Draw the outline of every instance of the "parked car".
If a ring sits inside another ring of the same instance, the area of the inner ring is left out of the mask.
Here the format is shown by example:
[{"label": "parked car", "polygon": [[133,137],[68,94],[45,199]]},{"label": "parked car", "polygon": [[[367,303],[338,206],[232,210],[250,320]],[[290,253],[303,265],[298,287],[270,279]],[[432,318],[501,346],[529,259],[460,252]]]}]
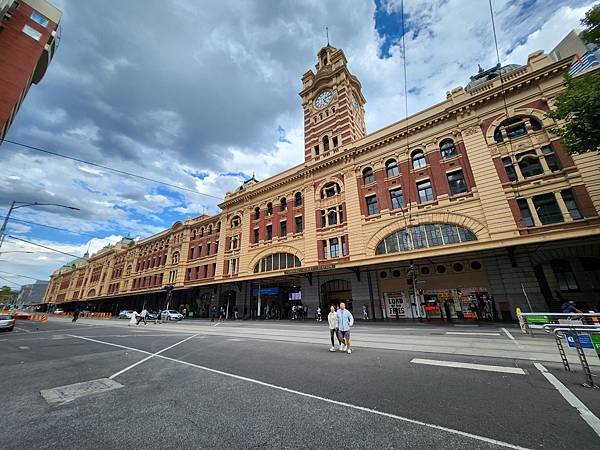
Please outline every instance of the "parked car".
[{"label": "parked car", "polygon": [[148,314],[147,319],[150,320],[156,320],[158,316],[158,311],[148,311]]},{"label": "parked car", "polygon": [[53,311],[53,313],[56,315],[61,315],[65,313],[64,309],[60,308],[58,308]]},{"label": "parked car", "polygon": [[134,311],[132,310],[123,310],[119,313],[118,318],[121,319],[131,319],[132,315]]},{"label": "parked car", "polygon": [[3,314],[1,315],[0,316],[0,329],[5,330],[12,331],[14,327],[15,323],[15,320],[12,315]]},{"label": "parked car", "polygon": [[163,320],[175,320],[179,321],[183,319],[185,317],[177,311],[175,310],[164,310],[166,311],[162,311],[161,318]]}]

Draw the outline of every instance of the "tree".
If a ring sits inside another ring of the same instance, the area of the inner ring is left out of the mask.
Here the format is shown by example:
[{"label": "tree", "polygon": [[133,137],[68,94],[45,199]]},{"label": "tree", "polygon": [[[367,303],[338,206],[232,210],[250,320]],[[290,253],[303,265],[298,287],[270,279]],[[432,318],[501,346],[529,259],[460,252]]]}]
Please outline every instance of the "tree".
[{"label": "tree", "polygon": [[593,43],[600,46],[600,3],[586,12],[585,18],[581,20],[582,25],[586,25],[586,30],[583,31],[580,36],[585,41],[589,43]]},{"label": "tree", "polygon": [[576,154],[600,150],[600,70],[597,69],[574,78],[567,76],[566,81],[567,88],[557,97],[554,108],[548,112],[548,117],[558,120],[564,120],[563,124],[551,131],[561,136],[568,152]]}]

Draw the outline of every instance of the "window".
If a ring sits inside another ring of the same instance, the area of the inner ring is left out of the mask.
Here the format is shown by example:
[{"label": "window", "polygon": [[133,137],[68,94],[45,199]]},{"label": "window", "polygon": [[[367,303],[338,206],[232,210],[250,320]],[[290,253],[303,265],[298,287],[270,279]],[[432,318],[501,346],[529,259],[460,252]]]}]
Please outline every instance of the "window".
[{"label": "window", "polygon": [[560,171],[562,168],[560,162],[556,156],[553,149],[550,145],[541,146],[541,150],[548,165],[549,169],[553,172]]},{"label": "window", "polygon": [[372,195],[374,196],[367,197],[366,200],[367,210],[367,214],[370,215],[378,214],[379,210],[378,203],[376,195]]},{"label": "window", "polygon": [[[315,156],[318,156],[319,154],[319,145],[315,145],[314,148]],[[315,119],[316,121],[316,118]]]},{"label": "window", "polygon": [[401,188],[397,188],[389,191],[390,193],[390,197],[392,209],[399,209],[403,207],[404,206],[403,201],[403,195],[402,190]]},{"label": "window", "polygon": [[287,221],[281,221],[280,224],[280,236],[283,237],[287,236]]},{"label": "window", "polygon": [[527,200],[522,198],[517,200],[523,223],[526,227],[534,227],[535,225],[533,217],[527,201]]},{"label": "window", "polygon": [[533,203],[536,211],[541,223],[544,225],[563,222],[563,217],[555,197],[554,193],[549,193],[536,196],[532,198]]},{"label": "window", "polygon": [[259,230],[258,228],[253,230],[253,243],[259,243]]},{"label": "window", "polygon": [[[338,139],[337,137],[333,137],[332,140],[333,144],[333,148],[337,148],[338,146]],[[334,107],[333,109],[332,107],[332,113],[336,112],[335,111]]]},{"label": "window", "polygon": [[270,216],[273,214],[273,206],[271,202],[270,201],[267,205],[267,215]]},{"label": "window", "polygon": [[338,258],[339,256],[339,242],[338,238],[332,238],[329,240],[330,248],[330,252],[331,258]]},{"label": "window", "polygon": [[323,240],[322,242],[321,240],[322,247],[323,259],[327,259],[328,257],[328,245],[327,240]]},{"label": "window", "polygon": [[232,228],[236,228],[239,227],[241,222],[239,216],[236,216],[232,219],[231,224]]},{"label": "window", "polygon": [[425,167],[427,164],[425,156],[422,150],[418,150],[414,152],[413,152],[411,156],[412,165],[413,169],[419,169]]},{"label": "window", "polygon": [[431,201],[435,199],[430,179],[417,183],[417,189],[420,201],[423,203]]},{"label": "window", "polygon": [[280,211],[285,211],[287,208],[287,202],[286,198],[281,198],[280,203]]},{"label": "window", "polygon": [[268,240],[272,240],[272,225],[267,225],[266,229],[267,239]]},{"label": "window", "polygon": [[209,243],[211,242],[207,243],[206,250],[207,248],[206,252],[206,255],[210,255],[211,253],[211,243]]},{"label": "window", "polygon": [[494,133],[494,140],[497,142],[503,142],[504,138],[503,129],[509,139],[514,139],[526,135],[527,131],[526,123],[528,120],[533,131],[539,131],[543,129],[542,123],[534,117],[516,117],[507,119],[500,124],[496,129]]},{"label": "window", "polygon": [[292,254],[286,253],[274,253],[276,254],[269,255],[263,258],[258,262],[256,264],[254,268],[254,273],[271,271],[276,270],[284,269],[288,268],[301,267],[301,263],[298,257]]},{"label": "window", "polygon": [[31,27],[25,24],[22,30],[23,32],[37,41],[39,41],[42,35],[40,32]]},{"label": "window", "polygon": [[386,175],[388,178],[397,176],[399,175],[399,171],[397,161],[393,159],[389,159],[385,164],[386,170]]},{"label": "window", "polygon": [[172,264],[178,264],[179,262],[180,256],[179,252],[174,252],[172,256]]},{"label": "window", "polygon": [[294,205],[295,207],[299,207],[302,206],[302,194],[299,192],[298,191],[295,195],[294,200]]},{"label": "window", "polygon": [[540,162],[538,157],[537,157],[534,149],[530,151],[526,152],[516,155],[516,159],[518,160],[519,167],[524,178],[526,178],[543,174],[543,168]]},{"label": "window", "polygon": [[34,21],[36,22],[43,27],[45,27],[48,25],[49,21],[46,17],[36,11],[35,11],[31,14],[30,18]]},{"label": "window", "polygon": [[583,219],[584,217],[579,208],[574,197],[573,193],[571,189],[567,189],[560,192],[567,208],[572,219],[575,220]]},{"label": "window", "polygon": [[461,170],[450,173],[447,174],[448,183],[451,195],[456,195],[467,192],[468,190],[464,177],[464,172]]},{"label": "window", "polygon": [[238,238],[236,237],[234,237],[231,242],[231,250],[236,250],[238,247]]},{"label": "window", "polygon": [[255,220],[258,220],[260,217],[260,208],[258,207],[256,207],[254,211],[255,212],[254,217],[255,215]]},{"label": "window", "polygon": [[363,175],[363,184],[366,185],[374,182],[375,181],[373,171],[371,168],[365,168],[362,173]]},{"label": "window", "polygon": [[502,162],[507,175],[509,181],[514,182],[518,180],[517,174],[513,164],[512,158],[509,156],[502,158]]},{"label": "window", "polygon": [[440,144],[440,152],[442,159],[444,159],[452,157],[457,155],[458,153],[456,147],[454,143],[451,139],[445,139],[447,140],[443,140]]},{"label": "window", "polygon": [[341,191],[340,187],[338,184],[334,182],[330,182],[325,185],[322,189],[321,194],[321,198],[329,198],[339,194]]},{"label": "window", "polygon": [[463,243],[477,240],[475,234],[469,229],[452,224],[435,223],[409,227],[395,232],[389,235],[381,241],[376,248],[376,254],[384,254],[445,245]]},{"label": "window", "polygon": [[559,289],[561,292],[578,291],[579,289],[576,279],[570,264],[567,260],[552,260],[551,263],[552,270],[555,276],[558,283]]},{"label": "window", "polygon": [[208,226],[208,233],[209,235],[212,234],[213,230],[212,224]]},{"label": "window", "polygon": [[329,140],[328,136],[324,136],[322,139],[323,148],[323,152],[325,152],[329,151],[330,143],[329,145]]},{"label": "window", "polygon": [[330,208],[327,213],[327,222],[328,226],[336,225],[338,217],[337,216],[337,212],[335,208]]},{"label": "window", "polygon": [[348,255],[348,251],[346,237],[344,236],[341,237],[342,252],[342,256],[346,256]]},{"label": "window", "polygon": [[303,221],[302,216],[298,216],[296,217],[295,218],[295,233],[302,233],[303,229]]}]

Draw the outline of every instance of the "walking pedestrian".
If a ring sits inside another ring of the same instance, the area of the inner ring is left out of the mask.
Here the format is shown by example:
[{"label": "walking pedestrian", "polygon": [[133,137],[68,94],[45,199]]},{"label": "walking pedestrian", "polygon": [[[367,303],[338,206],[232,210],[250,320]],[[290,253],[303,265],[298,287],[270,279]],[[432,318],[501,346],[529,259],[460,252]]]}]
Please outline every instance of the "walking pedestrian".
[{"label": "walking pedestrian", "polygon": [[147,309],[144,307],[141,312],[138,318],[136,325],[140,325],[139,324],[142,320],[146,326],[147,325],[146,318],[146,317],[148,313]]},{"label": "walking pedestrian", "polygon": [[348,355],[352,353],[351,349],[350,336],[350,330],[354,323],[354,318],[350,311],[346,310],[345,303],[341,302],[340,305],[340,309],[336,312],[337,316],[337,320],[339,332],[341,337],[342,344],[339,351],[347,351]]},{"label": "walking pedestrian", "polygon": [[316,312],[316,321],[318,321],[318,322],[322,321],[321,313],[321,309],[320,306],[318,306]]},{"label": "walking pedestrian", "polygon": [[343,347],[340,339],[338,327],[338,322],[337,318],[336,309],[334,305],[330,305],[330,311],[328,315],[328,324],[330,333],[331,345],[330,352],[335,352],[336,349],[334,336],[336,337],[339,344],[339,348]]},{"label": "walking pedestrian", "polygon": [[209,311],[209,315],[212,323],[213,322],[214,322],[216,314],[216,307],[213,305],[212,304]]},{"label": "walking pedestrian", "polygon": [[238,314],[238,310],[237,305],[234,309],[234,320],[238,320],[239,319]]},{"label": "walking pedestrian", "polygon": [[219,317],[218,322],[220,322],[224,320],[225,312],[224,308],[222,305],[219,310]]},{"label": "walking pedestrian", "polygon": [[366,305],[364,305],[362,306],[363,320],[369,320],[368,315],[368,310]]},{"label": "walking pedestrian", "polygon": [[308,316],[308,306],[306,305],[304,305],[303,310],[303,320],[305,320]]},{"label": "walking pedestrian", "polygon": [[133,311],[132,311],[129,323],[128,322],[128,326],[135,325],[137,325],[138,322],[137,321],[138,314],[135,310]]},{"label": "walking pedestrian", "polygon": [[75,309],[75,311],[73,313],[73,317],[72,322],[76,322],[79,317],[80,313],[79,309]]},{"label": "walking pedestrian", "polygon": [[155,322],[154,322],[156,325],[157,321],[160,325],[162,323],[162,319],[161,314],[162,316],[162,311],[159,309],[156,314]]}]

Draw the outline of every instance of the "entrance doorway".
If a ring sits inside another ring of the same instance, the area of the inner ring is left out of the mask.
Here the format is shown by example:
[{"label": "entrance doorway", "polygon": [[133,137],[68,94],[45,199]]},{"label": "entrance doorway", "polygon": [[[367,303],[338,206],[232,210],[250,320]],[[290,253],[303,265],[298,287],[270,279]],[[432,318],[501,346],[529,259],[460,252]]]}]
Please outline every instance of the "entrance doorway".
[{"label": "entrance doorway", "polygon": [[352,312],[353,308],[352,303],[352,289],[350,281],[337,279],[323,283],[321,287],[321,307],[323,311],[328,311],[331,304],[338,306],[342,302],[346,303],[346,308]]}]

